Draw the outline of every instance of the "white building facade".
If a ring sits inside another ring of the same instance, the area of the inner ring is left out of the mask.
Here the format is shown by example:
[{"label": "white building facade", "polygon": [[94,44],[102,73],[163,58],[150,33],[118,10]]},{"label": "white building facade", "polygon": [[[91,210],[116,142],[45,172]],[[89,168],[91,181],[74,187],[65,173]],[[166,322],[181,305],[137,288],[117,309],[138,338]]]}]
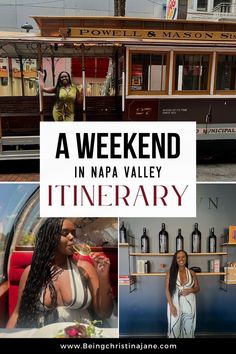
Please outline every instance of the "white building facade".
[{"label": "white building facade", "polygon": [[187,19],[199,20],[226,21],[236,21],[236,0],[188,0],[188,10]]},{"label": "white building facade", "polygon": [[[37,27],[31,16],[114,16],[114,0],[98,0],[100,1],[92,0],[0,0],[0,31],[11,31],[20,30],[22,25],[27,22],[33,26],[36,31]],[[166,0],[126,0],[126,16],[129,17],[160,18],[165,18]]]}]

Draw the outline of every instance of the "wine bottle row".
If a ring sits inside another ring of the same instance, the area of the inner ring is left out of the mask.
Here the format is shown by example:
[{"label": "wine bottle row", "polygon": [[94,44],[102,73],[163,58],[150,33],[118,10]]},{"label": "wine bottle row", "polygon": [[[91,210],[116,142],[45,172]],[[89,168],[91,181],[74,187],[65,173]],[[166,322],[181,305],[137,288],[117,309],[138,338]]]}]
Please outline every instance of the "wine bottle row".
[{"label": "wine bottle row", "polygon": [[[194,229],[191,235],[191,249],[192,253],[201,253],[201,233],[198,228],[198,223],[194,223]],[[159,253],[169,253],[169,235],[166,230],[165,223],[162,223],[162,227],[159,233]],[[208,240],[208,253],[216,253],[217,238],[214,232],[214,227],[211,227],[210,234]],[[149,238],[147,235],[146,227],[143,228],[143,233],[141,237],[141,253],[150,253],[150,247]],[[176,251],[184,250],[184,238],[181,233],[181,229],[179,227],[178,232],[176,239]],[[127,231],[124,225],[123,221],[120,230],[120,243],[128,243],[127,236]]]}]

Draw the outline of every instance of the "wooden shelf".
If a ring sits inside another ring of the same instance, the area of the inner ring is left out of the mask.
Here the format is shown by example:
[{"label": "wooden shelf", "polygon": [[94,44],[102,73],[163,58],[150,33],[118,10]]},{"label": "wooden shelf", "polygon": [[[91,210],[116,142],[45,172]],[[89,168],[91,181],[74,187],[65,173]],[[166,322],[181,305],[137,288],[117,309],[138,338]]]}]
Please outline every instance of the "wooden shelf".
[{"label": "wooden shelf", "polygon": [[224,243],[222,244],[220,245],[222,246],[236,246],[236,243]]},{"label": "wooden shelf", "polygon": [[[131,273],[132,276],[165,276],[166,274],[165,272],[161,273],[163,272],[159,272],[155,273]],[[218,273],[214,272],[215,273],[211,272],[203,272],[199,273],[195,273],[199,276],[213,276],[226,275],[226,273],[224,272],[216,272]]]},{"label": "wooden shelf", "polygon": [[173,253],[146,253],[136,252],[132,252],[128,255],[133,256],[172,256],[175,254]]},{"label": "wooden shelf", "polygon": [[[146,253],[136,252],[132,252],[131,251],[130,256],[172,256],[175,254],[173,253]],[[223,255],[227,255],[227,252],[217,252],[213,253],[205,252],[203,253],[188,253],[189,256],[210,256]]]},{"label": "wooden shelf", "polygon": [[209,276],[207,275],[212,276],[226,275],[226,272],[202,272],[200,273],[195,273],[199,276]]},{"label": "wooden shelf", "polygon": [[131,273],[132,276],[165,276],[166,274],[165,272],[161,273],[161,272],[157,273]]},{"label": "wooden shelf", "polygon": [[236,285],[236,281],[230,282],[225,281],[221,281],[221,283],[229,285]]}]

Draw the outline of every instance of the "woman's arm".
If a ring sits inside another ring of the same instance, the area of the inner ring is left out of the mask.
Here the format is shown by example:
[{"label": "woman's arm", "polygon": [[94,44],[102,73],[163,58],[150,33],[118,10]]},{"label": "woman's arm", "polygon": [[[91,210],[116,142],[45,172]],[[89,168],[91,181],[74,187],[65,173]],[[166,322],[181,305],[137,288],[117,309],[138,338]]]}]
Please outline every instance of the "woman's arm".
[{"label": "woman's arm", "polygon": [[191,270],[190,271],[193,277],[194,283],[193,287],[191,288],[189,288],[182,290],[181,295],[185,296],[191,293],[198,293],[200,290],[200,288],[198,280],[195,272]]},{"label": "woman's arm", "polygon": [[165,291],[168,304],[169,304],[171,316],[172,314],[175,318],[177,315],[177,310],[173,303],[171,295],[169,289],[169,284],[170,272],[167,272],[166,277]]},{"label": "woman's arm", "polygon": [[112,291],[110,283],[109,274],[110,263],[109,259],[104,256],[100,255],[94,255],[93,253],[92,257],[94,262],[94,266],[90,263],[83,261],[78,261],[78,266],[82,267],[84,270],[88,279],[90,291],[91,290],[93,307],[96,313],[99,317],[104,319],[110,317],[112,313],[114,303],[112,297]]},{"label": "woman's arm", "polygon": [[39,72],[39,80],[40,88],[41,92],[50,93],[55,93],[56,91],[56,86],[45,88],[44,85],[44,75],[40,70]]},{"label": "woman's arm", "polygon": [[18,317],[19,313],[19,309],[21,301],[22,296],[25,286],[28,276],[30,270],[30,266],[26,267],[22,274],[19,285],[18,296],[18,298],[16,306],[6,326],[6,328],[14,328],[17,322]]},{"label": "woman's arm", "polygon": [[50,87],[46,88],[43,86],[41,86],[41,91],[47,93],[55,93],[56,91],[56,87]]}]

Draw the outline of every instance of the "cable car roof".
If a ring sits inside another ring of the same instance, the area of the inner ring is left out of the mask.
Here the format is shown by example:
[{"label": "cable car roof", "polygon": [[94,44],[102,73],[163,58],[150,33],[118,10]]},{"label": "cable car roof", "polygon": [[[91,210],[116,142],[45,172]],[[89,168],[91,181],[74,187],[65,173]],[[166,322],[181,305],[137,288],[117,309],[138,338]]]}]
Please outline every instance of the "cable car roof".
[{"label": "cable car roof", "polygon": [[[160,19],[146,19],[123,17],[102,17],[40,16],[32,16],[41,30],[37,32],[0,32],[0,57],[10,57],[37,58],[40,49],[42,57],[76,57],[81,56],[81,48],[84,47],[84,56],[111,56],[115,48],[124,45],[146,45],[150,46],[159,44],[168,46],[175,44],[185,46],[200,46],[207,47],[214,42],[214,46],[232,47],[236,45],[236,22],[198,21],[193,21],[180,20],[172,21]],[[203,35],[203,38],[193,37],[187,38],[188,33]],[[158,35],[148,38],[149,33],[155,33]],[[210,39],[210,34],[214,34],[214,38]],[[228,38],[224,37],[228,34]]]}]

